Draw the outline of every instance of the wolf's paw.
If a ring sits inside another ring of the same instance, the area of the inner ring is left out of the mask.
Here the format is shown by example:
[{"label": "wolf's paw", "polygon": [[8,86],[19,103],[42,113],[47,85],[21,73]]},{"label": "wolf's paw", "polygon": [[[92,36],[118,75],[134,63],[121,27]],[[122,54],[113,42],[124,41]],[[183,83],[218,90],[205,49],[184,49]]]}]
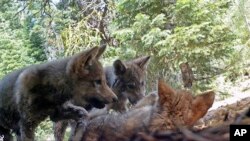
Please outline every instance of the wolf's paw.
[{"label": "wolf's paw", "polygon": [[87,118],[88,117],[88,113],[84,108],[80,107],[79,107],[76,106],[75,108],[71,109],[77,120],[78,119]]},{"label": "wolf's paw", "polygon": [[64,107],[66,112],[67,113],[73,118],[71,119],[76,119],[87,118],[88,116],[88,112],[83,108],[79,106],[74,105],[71,103],[65,103]]},{"label": "wolf's paw", "polygon": [[89,117],[88,113],[84,108],[77,106],[74,105],[70,103],[65,103],[62,107],[60,106],[56,108],[55,107],[54,113],[53,111],[50,115],[50,119],[55,122],[59,121],[60,120],[74,119],[73,120],[85,119]]}]

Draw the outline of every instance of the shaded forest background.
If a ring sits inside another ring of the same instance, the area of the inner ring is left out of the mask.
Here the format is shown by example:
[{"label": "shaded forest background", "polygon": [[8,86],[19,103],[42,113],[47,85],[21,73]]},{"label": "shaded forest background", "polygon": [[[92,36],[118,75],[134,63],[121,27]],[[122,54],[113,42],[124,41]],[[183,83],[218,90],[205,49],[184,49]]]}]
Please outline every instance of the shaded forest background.
[{"label": "shaded forest background", "polygon": [[[114,60],[119,58],[124,60],[128,60],[139,56],[148,55],[152,57],[148,68],[147,89],[149,91],[155,90],[155,86],[157,78],[163,78],[174,87],[178,88],[183,87],[182,76],[180,65],[187,62],[192,72],[192,86],[188,87],[194,91],[202,91],[208,89],[220,90],[218,94],[224,95],[228,93],[226,89],[221,90],[217,81],[223,85],[229,83],[236,83],[241,81],[246,75],[249,79],[250,67],[250,2],[246,0],[135,0],[0,0],[0,78],[13,70],[30,65],[60,58],[71,55],[87,48],[107,44],[108,48],[102,60],[104,65],[111,65]],[[52,133],[50,123],[44,122],[39,128],[36,134],[41,139]]]}]

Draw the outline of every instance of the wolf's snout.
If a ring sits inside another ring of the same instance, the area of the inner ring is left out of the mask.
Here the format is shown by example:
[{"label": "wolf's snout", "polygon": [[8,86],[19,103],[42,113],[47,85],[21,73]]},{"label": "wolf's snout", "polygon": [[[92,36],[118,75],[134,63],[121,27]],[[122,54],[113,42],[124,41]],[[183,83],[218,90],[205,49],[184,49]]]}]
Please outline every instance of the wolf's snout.
[{"label": "wolf's snout", "polygon": [[117,102],[118,100],[118,98],[114,92],[109,88],[106,89],[108,90],[107,92],[108,96],[107,94],[105,98],[108,102],[108,103]]},{"label": "wolf's snout", "polygon": [[113,97],[115,98],[112,98],[112,102],[118,102],[118,98],[117,97]]},{"label": "wolf's snout", "polygon": [[130,103],[133,105],[135,105],[136,104],[138,100],[134,98],[133,100],[133,98],[129,98]]}]

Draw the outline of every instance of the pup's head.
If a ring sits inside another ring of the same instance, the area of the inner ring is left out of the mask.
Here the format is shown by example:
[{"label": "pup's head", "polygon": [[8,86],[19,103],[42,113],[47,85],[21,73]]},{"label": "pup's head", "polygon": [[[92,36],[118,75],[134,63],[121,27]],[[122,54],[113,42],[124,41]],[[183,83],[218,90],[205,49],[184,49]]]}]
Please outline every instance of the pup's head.
[{"label": "pup's head", "polygon": [[117,97],[107,85],[106,82],[105,74],[102,66],[100,62],[98,61],[100,57],[103,53],[105,49],[105,47],[101,47],[101,48],[96,47],[82,52],[72,57],[72,58],[67,65],[67,74],[71,81],[72,81],[72,85],[73,89],[72,88],[73,96],[73,101],[76,105],[85,106],[89,105],[93,106],[97,108],[102,108],[106,105],[105,104],[117,101]]},{"label": "pup's head", "polygon": [[192,96],[190,92],[182,90],[180,91],[176,91],[174,90],[162,81],[160,80],[158,83],[159,106],[161,107],[162,113],[163,114],[167,116],[166,118],[170,119],[177,124],[182,125],[191,126],[202,117],[206,114],[208,110],[212,105],[214,101],[215,93],[212,91],[205,92],[200,94],[196,96]]},{"label": "pup's head", "polygon": [[[133,104],[137,103],[145,94],[146,78],[146,72],[148,61],[149,63],[150,56],[146,56],[144,57],[138,58],[134,60],[127,62],[123,62],[120,60],[116,60],[113,65],[114,67],[115,74],[120,83],[118,87],[119,91],[119,94],[123,95],[128,98],[130,103]],[[117,86],[112,86],[115,87]]]}]

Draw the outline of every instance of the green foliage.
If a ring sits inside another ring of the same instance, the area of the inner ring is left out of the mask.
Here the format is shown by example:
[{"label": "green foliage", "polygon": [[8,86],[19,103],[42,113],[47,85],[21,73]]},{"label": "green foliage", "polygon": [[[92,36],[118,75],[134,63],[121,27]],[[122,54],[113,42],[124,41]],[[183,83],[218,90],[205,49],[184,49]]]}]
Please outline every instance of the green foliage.
[{"label": "green foliage", "polygon": [[239,38],[238,41],[239,39],[240,44],[239,44],[233,48],[237,51],[232,54],[231,55],[227,61],[230,67],[228,67],[224,74],[227,80],[234,82],[238,79],[242,79],[240,78],[246,73],[249,73],[250,66],[249,68],[250,61],[249,63],[250,57],[250,44],[249,40],[250,34],[250,25],[248,24],[250,20],[250,13],[248,9],[249,9],[250,5],[250,1],[242,0],[238,0],[240,1],[234,1],[234,3],[230,6],[228,11],[227,12],[227,16],[229,16],[225,20],[234,32]]},{"label": "green foliage", "polygon": [[[234,51],[233,47],[237,42],[237,37],[223,21],[225,18],[225,14],[230,5],[230,1],[226,0],[213,2],[194,0],[179,0],[175,3],[172,1],[139,1],[125,0],[117,2],[117,9],[118,16],[114,23],[117,27],[113,34],[120,42],[120,47],[126,50],[134,50],[133,56],[139,56],[147,54],[153,56],[150,67],[149,75],[153,77],[148,79],[154,79],[158,77],[164,78],[174,85],[178,86],[180,81],[178,77],[179,68],[179,64],[183,62],[189,62],[195,74],[194,73],[196,79],[210,78],[223,70],[227,65],[225,61]],[[125,58],[129,54],[123,53],[121,56]],[[141,7],[134,8],[139,5]]]},{"label": "green foliage", "polygon": [[42,35],[41,27],[35,24],[34,18],[32,16],[28,15],[26,19],[24,20],[23,29],[24,27],[23,33],[27,41],[28,40],[30,42],[30,46],[27,53],[28,53],[28,56],[35,59],[37,63],[38,62],[44,62],[42,61],[46,60],[46,56],[44,52],[44,47],[43,47],[45,40],[43,36]]},{"label": "green foliage", "polygon": [[65,51],[65,55],[67,56],[72,55],[82,50],[84,49],[82,48],[89,48],[94,46],[98,46],[100,43],[100,39],[101,41],[99,34],[101,33],[98,31],[94,29],[96,28],[93,28],[89,27],[86,19],[84,19],[76,23],[71,24],[66,28],[63,30],[61,36],[62,34],[63,43]]},{"label": "green foliage", "polygon": [[[14,70],[28,65],[33,64],[39,61],[43,61],[46,59],[45,56],[42,46],[43,43],[39,34],[34,32],[30,34],[28,33],[32,30],[29,30],[27,25],[22,25],[22,21],[19,17],[15,16],[16,12],[15,10],[18,6],[18,4],[9,2],[10,1],[2,2],[3,7],[1,7],[0,14],[1,19],[0,26],[0,57],[1,55],[0,62],[0,77],[2,77],[6,74]],[[28,23],[29,21],[25,22]]]},{"label": "green foliage", "polygon": [[[21,67],[32,62],[32,60],[28,58],[24,57],[27,55],[27,47],[30,46],[30,45],[27,40],[26,41],[23,37],[22,32],[20,29],[13,29],[13,26],[14,22],[17,26],[18,25],[16,19],[12,20],[8,20],[8,19],[12,13],[10,12],[12,11],[4,11],[6,12],[1,11],[0,16],[1,16],[0,31],[0,54],[1,58],[0,69],[0,77],[13,70]],[[5,10],[4,7],[3,10]]]},{"label": "green foliage", "polygon": [[[211,1],[203,0],[148,0],[82,1],[63,0],[57,1],[24,1],[2,0],[0,10],[0,77],[13,70],[32,64],[46,61],[45,50],[52,49],[52,53],[46,51],[47,55],[51,55],[55,58],[72,55],[89,47],[98,46],[103,43],[109,44],[102,60],[104,65],[110,65],[114,60],[119,58],[128,60],[139,56],[150,55],[152,58],[148,68],[148,90],[155,90],[157,78],[162,78],[175,87],[181,87],[182,83],[179,65],[184,62],[188,62],[192,69],[196,80],[191,88],[197,91],[217,87],[216,83],[212,83],[215,78],[222,75],[229,81],[235,81],[238,77],[250,72],[248,66],[249,66],[250,46],[250,27],[248,24],[250,20],[249,12],[250,3],[246,0],[238,0],[234,1],[230,0]],[[46,138],[46,134],[51,134],[51,123],[45,120],[36,132],[36,137],[42,140]],[[56,52],[54,56],[53,51]]]},{"label": "green foliage", "polygon": [[54,140],[53,131],[53,123],[48,119],[47,119],[41,123],[38,127],[37,129],[36,127],[35,136],[37,140],[38,138],[38,141],[53,140]]},{"label": "green foliage", "polygon": [[229,11],[227,12],[228,16],[227,22],[232,28],[235,32],[241,39],[243,42],[243,43],[248,41],[250,36],[250,27],[248,23],[250,19],[250,14],[249,10],[248,10],[250,6],[250,2],[246,0],[238,0],[240,1],[235,1],[233,5],[231,6]]}]

